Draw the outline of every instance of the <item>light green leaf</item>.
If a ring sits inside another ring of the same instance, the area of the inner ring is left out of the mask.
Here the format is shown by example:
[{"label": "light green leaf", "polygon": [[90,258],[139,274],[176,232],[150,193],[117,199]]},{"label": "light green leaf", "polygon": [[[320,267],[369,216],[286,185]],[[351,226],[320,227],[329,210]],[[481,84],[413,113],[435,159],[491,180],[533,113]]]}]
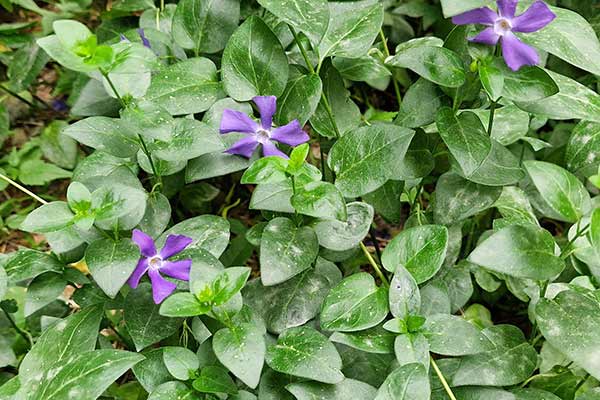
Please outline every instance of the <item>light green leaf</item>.
[{"label": "light green leaf", "polygon": [[318,252],[318,240],[315,231],[309,227],[298,227],[289,219],[280,217],[271,220],[264,230],[261,241],[260,261],[261,269],[261,279],[264,285],[269,286],[284,282],[310,267],[315,260]]},{"label": "light green leaf", "polygon": [[[414,277],[401,263],[395,266],[393,279],[390,284],[389,295],[389,304],[391,313],[395,317],[403,320],[412,315],[418,314],[421,306],[421,299],[419,289]],[[382,256],[383,262],[387,262],[388,258],[394,256],[385,256],[385,250]]]},{"label": "light green leaf", "polygon": [[206,111],[221,95],[221,85],[217,78],[217,69],[213,62],[206,58],[197,57],[185,60],[165,67],[156,73],[146,94],[145,98],[163,107],[173,115],[191,114]]},{"label": "light green leaf", "polygon": [[238,391],[234,381],[229,375],[226,369],[218,366],[211,366],[203,367],[198,378],[193,381],[193,388],[197,391],[204,393],[217,393],[236,394]]},{"label": "light green leaf", "polygon": [[377,325],[384,320],[388,313],[388,290],[383,287],[377,287],[372,276],[366,273],[357,273],[346,278],[332,289],[324,300],[320,317],[321,327],[326,330],[348,332],[360,331]]},{"label": "light green leaf", "polygon": [[424,366],[418,363],[404,365],[396,369],[388,376],[383,384],[378,391],[375,400],[426,400],[430,399],[431,391],[428,374]]},{"label": "light green leaf", "polygon": [[480,353],[494,348],[487,338],[487,337],[480,333],[479,329],[463,318],[451,315],[443,314],[439,314],[428,317],[423,328],[427,339],[429,343],[430,351],[437,354],[452,356],[461,356]]},{"label": "light green leaf", "polygon": [[225,89],[232,98],[239,101],[246,101],[257,95],[269,95],[280,96],[284,91],[288,78],[288,61],[284,51],[278,39],[264,22],[256,16],[252,16],[245,21],[233,34],[229,40],[223,54],[222,63],[222,73]]},{"label": "light green leaf", "polygon": [[291,383],[286,386],[287,390],[292,393],[297,400],[344,400],[348,399],[359,400],[371,400],[375,395],[376,389],[366,383],[360,381],[349,379],[344,379],[343,381],[334,385],[327,385],[322,383],[312,382],[307,382]]},{"label": "light green leaf", "polygon": [[162,350],[164,364],[171,375],[179,380],[186,381],[193,377],[199,367],[199,360],[196,354],[190,350],[183,347],[168,346],[163,348],[163,352]]},{"label": "light green leaf", "polygon": [[438,225],[424,225],[403,230],[400,234],[395,237],[386,247],[382,255],[382,260],[383,266],[389,271],[394,273],[399,266],[404,267],[414,278],[417,284],[423,283],[433,277],[441,267],[445,257],[448,244],[448,231],[446,227]]},{"label": "light green leaf", "polygon": [[348,216],[345,199],[335,185],[328,182],[311,182],[296,189],[296,193],[291,197],[291,202],[298,213],[322,219],[336,219],[342,221],[346,220]]},{"label": "light green leaf", "polygon": [[319,243],[321,246],[331,250],[338,251],[350,250],[359,244],[366,236],[373,220],[374,210],[369,204],[360,202],[347,203],[347,221],[329,220],[319,220],[313,226],[318,238]]},{"label": "light green leaf", "polygon": [[367,127],[359,128],[345,135],[336,142],[329,153],[328,162],[330,167],[336,174],[335,184],[345,197],[357,197],[373,191],[383,185],[392,175],[395,167],[404,158],[414,134],[412,130],[392,125],[373,125]]},{"label": "light green leaf", "polygon": [[360,331],[348,333],[336,332],[329,338],[333,342],[340,343],[368,353],[383,354],[390,354],[394,352],[394,342],[397,335],[384,329],[380,325],[372,328]]},{"label": "light green leaf", "polygon": [[526,278],[538,280],[546,280],[557,276],[565,267],[564,261],[555,255],[555,243],[551,234],[545,230],[532,225],[511,225],[493,234],[476,247],[474,251],[470,254],[468,260],[473,263],[480,265],[490,270],[519,278]]},{"label": "light green leaf", "polygon": [[340,383],[345,379],[341,371],[342,361],[334,345],[323,335],[312,328],[304,327],[291,328],[282,333],[275,344],[268,347],[266,358],[267,364],[274,370],[286,374],[330,384]]},{"label": "light green leaf", "polygon": [[135,244],[129,239],[123,239],[116,241],[109,239],[101,239],[93,242],[87,247],[85,255],[85,260],[90,271],[95,281],[106,294],[112,298],[115,298],[121,288],[134,270],[140,257],[139,250]]},{"label": "light green leaf", "polygon": [[20,229],[29,232],[47,233],[51,232],[55,232],[65,228],[73,223],[74,214],[66,203],[62,201],[55,201],[41,206],[29,213],[25,219],[21,224]]},{"label": "light green leaf", "polygon": [[27,317],[48,304],[55,300],[58,296],[62,294],[65,288],[67,281],[61,276],[63,275],[53,272],[47,272],[35,278],[28,286],[25,301],[24,312],[26,317]]}]

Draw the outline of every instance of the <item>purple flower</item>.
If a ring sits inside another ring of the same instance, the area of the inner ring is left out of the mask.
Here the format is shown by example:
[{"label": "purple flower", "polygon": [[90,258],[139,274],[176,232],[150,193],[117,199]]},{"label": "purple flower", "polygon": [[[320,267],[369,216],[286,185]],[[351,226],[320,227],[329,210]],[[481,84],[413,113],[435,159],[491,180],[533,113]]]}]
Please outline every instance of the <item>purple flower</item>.
[{"label": "purple flower", "polygon": [[[151,49],[151,46],[149,41],[146,37],[144,31],[144,29],[140,28],[136,30],[142,42],[143,46],[147,47],[147,48]],[[130,43],[132,42],[122,33],[119,36],[121,42]]]},{"label": "purple flower", "polygon": [[304,132],[297,119],[281,127],[273,128],[272,119],[276,109],[276,104],[277,98],[274,96],[257,96],[252,99],[256,105],[260,113],[261,124],[258,123],[245,114],[241,112],[229,109],[225,109],[222,116],[220,128],[221,134],[236,132],[245,133],[247,136],[234,143],[226,152],[231,154],[235,154],[250,158],[257,147],[262,144],[263,156],[279,156],[285,158],[289,157],[277,148],[274,142],[284,143],[291,146],[295,146],[307,142],[309,139],[308,133]]},{"label": "purple flower", "polygon": [[192,260],[188,259],[175,261],[168,261],[169,258],[179,253],[192,243],[192,239],[186,236],[180,235],[169,235],[161,251],[157,252],[153,239],[142,231],[135,229],[132,235],[132,240],[136,243],[140,250],[142,256],[139,261],[136,268],[128,280],[129,285],[135,289],[138,285],[143,275],[147,272],[152,284],[153,298],[156,304],[160,303],[176,289],[176,284],[167,280],[160,275],[163,274],[173,278],[185,281],[189,281],[189,277]]},{"label": "purple flower", "polygon": [[475,9],[453,17],[452,22],[457,25],[480,24],[487,26],[481,33],[469,40],[475,42],[495,46],[500,39],[503,55],[508,66],[515,72],[525,65],[535,65],[539,63],[539,57],[535,49],[520,41],[513,32],[530,33],[540,30],[554,20],[556,16],[542,0],[535,1],[522,15],[515,16],[518,0],[497,0],[498,14],[487,7]]}]

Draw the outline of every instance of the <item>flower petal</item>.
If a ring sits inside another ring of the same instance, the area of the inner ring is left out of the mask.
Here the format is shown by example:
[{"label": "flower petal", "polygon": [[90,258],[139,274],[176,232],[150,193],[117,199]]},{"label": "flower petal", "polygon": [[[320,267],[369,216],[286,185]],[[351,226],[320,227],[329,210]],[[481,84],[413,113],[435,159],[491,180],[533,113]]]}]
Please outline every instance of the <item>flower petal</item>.
[{"label": "flower petal", "polygon": [[160,272],[168,276],[184,281],[189,281],[189,276],[192,263],[192,259],[183,259],[185,260],[173,261],[165,261],[160,269]]},{"label": "flower petal", "polygon": [[512,32],[508,32],[503,36],[501,41],[503,54],[506,64],[514,71],[518,71],[522,66],[529,65],[535,65],[539,63],[539,56],[534,48],[520,41]]},{"label": "flower petal", "polygon": [[160,275],[158,270],[154,269],[149,269],[148,274],[150,278],[152,285],[153,299],[155,304],[159,304],[176,289],[177,285],[174,283],[167,280]]},{"label": "flower petal", "polygon": [[500,37],[497,33],[496,35],[494,28],[490,27],[485,29],[473,38],[469,38],[469,41],[477,43],[488,44],[486,45],[494,46],[496,45]]},{"label": "flower petal", "polygon": [[260,115],[261,119],[261,124],[264,130],[270,130],[272,126],[272,118],[276,111],[276,104],[277,98],[274,96],[257,96],[252,99],[256,105],[259,110]]},{"label": "flower petal", "polygon": [[451,21],[456,25],[479,24],[492,26],[498,18],[497,13],[487,7],[484,7],[476,9],[454,16]]},{"label": "flower petal", "polygon": [[259,125],[247,115],[241,112],[234,110],[229,109],[225,109],[222,115],[220,127],[220,133],[240,132],[245,133],[254,133],[259,127]]},{"label": "flower petal", "polygon": [[182,251],[193,242],[192,238],[182,235],[169,235],[166,240],[165,244],[160,252],[160,255],[163,260],[168,258]]},{"label": "flower petal", "polygon": [[254,136],[248,136],[241,139],[232,145],[229,149],[225,150],[226,153],[240,155],[245,157],[250,158],[259,144],[256,140]]},{"label": "flower petal", "polygon": [[528,10],[523,13],[512,20],[513,29],[511,30],[518,32],[529,33],[537,31],[543,28],[555,19],[557,17],[544,2],[540,0],[538,0],[530,6]]},{"label": "flower petal", "polygon": [[148,258],[143,257],[139,260],[135,269],[131,275],[128,280],[128,284],[134,289],[138,286],[139,282],[148,269],[149,268],[148,263]]},{"label": "flower petal", "polygon": [[146,38],[145,33],[143,28],[139,28],[138,30],[137,28],[138,35],[139,35],[143,45],[144,46],[150,49],[151,49],[151,45],[148,39]]},{"label": "flower petal", "polygon": [[296,146],[303,143],[307,142],[309,139],[309,135],[303,131],[301,126],[297,120],[294,120],[286,125],[277,128],[272,131],[270,137],[272,140],[292,146]]},{"label": "flower petal", "polygon": [[151,237],[140,230],[134,229],[132,233],[132,239],[136,244],[139,248],[142,255],[146,257],[154,257],[157,253],[153,239]]},{"label": "flower petal", "polygon": [[497,0],[497,5],[500,16],[511,19],[515,16],[517,4],[518,4],[518,0]]},{"label": "flower petal", "polygon": [[270,141],[267,141],[263,143],[263,155],[266,156],[278,156],[286,159],[290,158],[284,153],[278,149],[274,143]]}]

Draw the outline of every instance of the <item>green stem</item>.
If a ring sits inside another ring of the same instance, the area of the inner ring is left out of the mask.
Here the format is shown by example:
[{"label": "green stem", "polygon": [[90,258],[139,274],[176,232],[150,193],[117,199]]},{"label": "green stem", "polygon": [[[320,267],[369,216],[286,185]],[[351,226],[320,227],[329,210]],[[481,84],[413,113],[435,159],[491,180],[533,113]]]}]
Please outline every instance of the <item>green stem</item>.
[{"label": "green stem", "polygon": [[369,230],[369,234],[373,243],[373,244],[378,259],[380,263],[382,258],[381,256],[381,252],[377,238],[374,230],[373,227],[370,227]]},{"label": "green stem", "polygon": [[391,286],[390,285],[388,280],[383,273],[381,269],[368,250],[365,245],[361,242],[360,241],[360,246],[363,252],[367,258],[369,262],[384,285],[387,287]]},{"label": "green stem", "polygon": [[120,103],[122,107],[126,107],[126,104],[123,99],[118,92],[112,81],[109,76],[108,72],[107,72],[102,69],[100,69],[100,71],[102,75],[107,81],[111,89],[117,98]]},{"label": "green stem", "polygon": [[[289,25],[288,26],[301,53],[309,70],[313,74],[318,74],[320,69],[321,63],[316,71],[311,63],[307,53],[298,36],[294,29]],[[338,128],[335,120],[333,114],[330,104],[324,92],[321,92],[321,100],[325,108],[329,118],[335,131],[336,137],[340,137],[341,135]]]},{"label": "green stem", "polygon": [[29,348],[33,347],[34,343],[30,333],[23,330],[19,327],[17,325],[13,319],[7,311],[2,308],[3,311],[7,319],[16,332],[25,339],[29,346]]},{"label": "green stem", "polygon": [[[397,97],[398,109],[400,109],[402,100],[399,84],[395,76],[392,71],[389,71],[393,74],[391,75],[396,97]],[[383,44],[384,50],[386,57],[390,57],[391,55],[383,29],[380,29],[379,33],[381,40]]]},{"label": "green stem", "polygon": [[437,365],[434,359],[430,356],[431,365],[432,365],[447,394],[451,400],[457,400],[446,380],[441,371]]},{"label": "green stem", "polygon": [[28,100],[23,97],[17,93],[7,88],[3,85],[0,85],[0,89],[19,100],[33,108],[38,108],[35,104]]},{"label": "green stem", "polygon": [[10,184],[28,195],[34,199],[42,204],[48,204],[48,202],[37,195],[26,188],[22,186],[8,177],[2,174],[0,174],[0,179],[4,180]]},{"label": "green stem", "polygon": [[489,136],[491,136],[493,127],[495,112],[497,106],[497,102],[492,100],[491,101],[490,112],[488,124],[488,128],[487,132]]}]

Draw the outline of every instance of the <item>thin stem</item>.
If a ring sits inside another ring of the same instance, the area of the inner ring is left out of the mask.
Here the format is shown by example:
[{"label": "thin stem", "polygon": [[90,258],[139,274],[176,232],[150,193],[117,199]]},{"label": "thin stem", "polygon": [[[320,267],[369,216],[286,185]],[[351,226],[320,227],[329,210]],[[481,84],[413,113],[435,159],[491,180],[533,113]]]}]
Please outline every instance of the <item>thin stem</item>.
[{"label": "thin stem", "polygon": [[4,91],[10,95],[14,97],[33,108],[38,108],[35,104],[28,100],[23,97],[17,93],[7,88],[3,85],[0,85],[0,89]]},{"label": "thin stem", "polygon": [[441,371],[437,365],[434,359],[430,356],[431,365],[432,365],[447,394],[451,400],[457,400],[446,380]]},{"label": "thin stem", "polygon": [[491,102],[489,119],[487,132],[489,136],[491,136],[493,127],[495,112],[497,106],[497,102],[492,100]]},{"label": "thin stem", "polygon": [[311,74],[315,74],[315,71],[309,58],[307,53],[298,36],[294,28],[290,25],[288,25],[289,28],[293,36],[296,43],[299,48],[301,53],[308,68]]},{"label": "thin stem", "polygon": [[375,249],[376,254],[379,261],[380,263],[381,261],[381,252],[377,238],[373,228],[371,227],[370,226],[369,232],[371,239],[372,242]]},{"label": "thin stem", "polygon": [[361,242],[360,241],[360,246],[363,252],[367,258],[369,262],[382,282],[386,287],[389,287],[389,282],[388,280],[383,273],[381,269],[368,250],[365,245]]},{"label": "thin stem", "polygon": [[13,319],[7,311],[2,308],[2,310],[4,313],[7,319],[12,326],[18,334],[24,338],[27,342],[29,346],[30,349],[34,344],[33,339],[29,333],[23,330],[19,327],[17,325]]},{"label": "thin stem", "polygon": [[22,186],[8,177],[2,174],[0,174],[0,179],[2,179],[28,195],[34,199],[42,204],[48,204],[48,202],[37,195],[26,188]]},{"label": "thin stem", "polygon": [[151,155],[142,136],[138,132],[138,139],[139,139],[142,146],[142,148],[145,154],[149,161],[152,171],[154,175],[157,179],[160,186],[162,186],[162,178],[160,174],[158,174],[158,173]]},{"label": "thin stem", "polygon": [[[389,71],[393,74],[391,76],[396,96],[397,97],[398,109],[400,109],[402,100],[402,98],[399,85],[397,80],[395,76],[392,71]],[[381,40],[383,44],[384,50],[386,57],[390,57],[391,55],[383,29],[380,29],[379,33]]]},{"label": "thin stem", "polygon": [[[318,74],[320,70],[321,64],[320,62],[316,72],[311,63],[307,53],[298,36],[294,29],[289,25],[288,26],[294,37],[296,43],[300,50],[310,72]],[[335,132],[337,138],[341,136],[335,120],[333,114],[330,104],[324,92],[321,92],[321,100],[325,108]]]},{"label": "thin stem", "polygon": [[107,81],[108,82],[111,89],[119,101],[122,106],[123,107],[127,106],[123,99],[118,92],[112,81],[109,77],[108,73],[105,71],[101,69],[100,71],[103,76]]}]

